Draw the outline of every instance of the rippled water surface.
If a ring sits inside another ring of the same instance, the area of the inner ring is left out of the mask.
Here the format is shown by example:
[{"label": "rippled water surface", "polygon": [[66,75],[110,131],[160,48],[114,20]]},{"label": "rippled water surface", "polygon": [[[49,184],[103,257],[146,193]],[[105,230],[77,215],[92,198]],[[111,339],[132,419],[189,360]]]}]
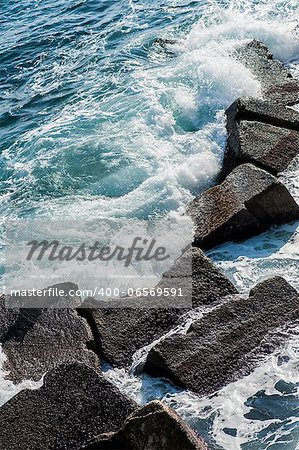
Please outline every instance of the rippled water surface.
[{"label": "rippled water surface", "polygon": [[[289,65],[295,76],[299,74],[298,2],[278,0],[177,1],[173,0],[108,0],[9,0],[1,3],[0,33],[0,110],[1,130],[0,151],[1,221],[14,217],[44,216],[49,218],[120,217],[146,217],[180,214],[195,194],[212,185],[221,164],[226,136],[224,110],[237,97],[243,95],[260,95],[260,86],[251,73],[233,58],[234,49],[253,38],[263,41],[280,60]],[[260,365],[252,375],[224,389],[212,398],[200,399],[188,392],[180,392],[159,380],[135,378],[121,371],[108,370],[107,375],[128,393],[142,402],[158,396],[168,402],[206,437],[213,448],[250,450],[275,449],[295,450],[298,446],[298,329],[292,329],[284,348]],[[289,224],[240,244],[227,244],[211,251],[210,255],[243,292],[257,281],[275,273],[285,276],[294,286],[298,287],[299,255],[298,224]],[[299,199],[298,163],[284,176],[290,188]],[[0,372],[1,402],[18,390],[7,383]]]}]

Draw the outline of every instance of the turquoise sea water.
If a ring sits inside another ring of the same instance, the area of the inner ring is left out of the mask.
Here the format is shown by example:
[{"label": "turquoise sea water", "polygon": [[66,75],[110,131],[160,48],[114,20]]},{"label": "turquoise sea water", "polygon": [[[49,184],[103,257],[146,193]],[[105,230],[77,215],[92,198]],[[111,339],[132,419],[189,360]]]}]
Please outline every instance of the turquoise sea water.
[{"label": "turquoise sea water", "polygon": [[[147,217],[180,214],[195,194],[212,185],[221,164],[226,136],[224,110],[238,95],[260,95],[260,85],[247,70],[233,58],[234,49],[253,38],[263,41],[277,57],[291,68],[296,77],[299,73],[298,1],[266,0],[189,1],[109,0],[8,0],[0,4],[0,116],[1,130],[0,151],[1,221],[15,217],[31,217],[64,218],[74,220],[87,217]],[[174,393],[166,398],[186,419],[203,433],[214,449],[278,449],[295,450],[298,445],[298,347],[297,330],[293,330],[286,346],[280,353],[264,363],[250,378],[229,386],[212,399],[199,399],[186,392]],[[212,251],[210,255],[244,292],[258,280],[274,273],[281,274],[299,288],[299,249],[298,224],[276,229],[240,245],[228,244]],[[112,370],[111,378],[135,397],[140,398],[140,380]],[[165,395],[163,383],[145,379],[147,397]],[[299,197],[298,164],[287,176],[290,189]]]}]

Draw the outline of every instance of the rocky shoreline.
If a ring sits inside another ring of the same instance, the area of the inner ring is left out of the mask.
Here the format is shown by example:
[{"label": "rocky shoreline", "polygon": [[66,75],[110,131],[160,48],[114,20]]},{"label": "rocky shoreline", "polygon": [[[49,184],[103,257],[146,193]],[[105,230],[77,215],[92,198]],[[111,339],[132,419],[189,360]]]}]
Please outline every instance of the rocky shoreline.
[{"label": "rocky shoreline", "polygon": [[[200,395],[209,395],[252,370],[248,355],[260,348],[268,334],[279,327],[285,326],[299,318],[299,293],[282,278],[276,277],[265,281],[252,288],[248,297],[241,296],[233,285],[212,263],[202,251],[227,241],[237,241],[262,232],[274,225],[299,220],[299,206],[280,178],[299,153],[299,113],[289,107],[299,102],[299,85],[281,63],[273,59],[267,48],[256,40],[239,50],[237,56],[254,74],[261,83],[263,99],[246,98],[237,100],[226,110],[228,137],[223,166],[217,185],[198,196],[187,209],[194,222],[194,241],[188,257],[192,257],[192,311],[198,315],[186,332],[177,332],[160,339],[185,320],[191,309],[98,309],[91,303],[85,302],[80,309],[6,309],[3,296],[0,302],[0,341],[6,357],[5,368],[9,373],[7,377],[16,383],[26,379],[40,380],[44,374],[43,386],[36,390],[23,390],[0,408],[0,450],[80,449],[175,450],[208,449],[207,445],[175,412],[158,401],[152,402],[140,408],[103,377],[100,367],[101,360],[107,360],[116,367],[131,367],[133,354],[143,346],[152,345],[142,370],[156,376],[165,377],[177,385],[191,390]],[[186,277],[183,258],[178,263],[180,276],[176,282],[183,285]]]}]

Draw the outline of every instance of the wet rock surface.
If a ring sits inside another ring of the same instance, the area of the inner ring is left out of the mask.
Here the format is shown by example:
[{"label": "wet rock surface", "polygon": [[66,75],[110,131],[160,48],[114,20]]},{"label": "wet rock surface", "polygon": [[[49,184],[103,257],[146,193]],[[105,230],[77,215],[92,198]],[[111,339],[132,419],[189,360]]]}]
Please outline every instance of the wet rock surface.
[{"label": "wet rock surface", "polygon": [[238,165],[244,163],[251,163],[276,175],[288,168],[291,162],[299,153],[299,132],[278,127],[258,122],[245,120],[235,124],[235,128],[230,135],[229,143],[231,154],[235,156],[235,160],[234,165]]},{"label": "wet rock surface", "polygon": [[297,80],[294,80],[291,74],[284,66],[281,62],[273,58],[273,56],[267,47],[257,40],[253,40],[253,41],[237,50],[237,58],[254,74],[261,83],[262,91],[264,98],[282,104],[289,105],[299,102],[299,84]]},{"label": "wet rock surface", "polygon": [[93,436],[103,433],[117,431],[123,424],[128,415],[136,409],[137,405],[119,392],[117,388],[110,383],[92,369],[83,364],[75,363],[58,366],[45,376],[43,386],[37,390],[26,390],[21,392],[0,408],[0,450],[39,450],[43,449],[62,450],[75,450],[81,448]]},{"label": "wet rock surface", "polygon": [[161,309],[157,308],[146,310],[148,309],[123,308],[120,309],[114,308],[109,309],[96,308],[80,310],[80,314],[84,315],[87,319],[93,331],[97,353],[117,367],[126,367],[131,365],[133,354],[139,349],[149,344],[159,337],[171,330],[178,322],[179,318],[184,312],[184,310]]},{"label": "wet rock surface", "polygon": [[[223,296],[236,293],[236,289],[232,284],[212,263],[199,248],[194,248],[180,260],[174,270],[167,273],[159,285],[173,288],[175,284],[188,292],[191,286],[192,294],[189,299],[185,299],[186,308],[153,308],[149,309],[143,308],[86,308],[80,309],[80,313],[86,318],[93,331],[97,350],[99,354],[118,367],[129,366],[132,362],[132,357],[136,350],[149,344],[171,330],[177,324],[184,313],[193,308],[219,301]],[[192,279],[190,279],[190,266],[193,272]],[[136,305],[140,304],[141,299],[137,299]],[[192,260],[192,266],[189,265]],[[177,277],[179,272],[181,276]]]},{"label": "wet rock surface", "polygon": [[235,168],[227,177],[223,183],[208,190],[195,199],[189,207],[188,211],[194,222],[194,244],[205,249],[226,241],[242,239],[263,231],[273,225],[299,219],[299,207],[285,186],[276,178],[267,172],[250,164],[244,164]]},{"label": "wet rock surface", "polygon": [[272,103],[250,98],[243,98],[235,101],[226,111],[227,119],[227,127],[228,137],[222,169],[218,180],[223,181],[228,174],[239,164],[250,162],[276,175],[287,168],[299,151],[298,148],[299,132],[299,112],[277,104]]},{"label": "wet rock surface", "polygon": [[0,300],[0,341],[6,357],[4,369],[10,372],[6,377],[17,383],[25,379],[39,380],[45,372],[64,362],[80,361],[98,370],[99,361],[96,355],[87,348],[93,337],[91,331],[85,319],[81,318],[74,309],[59,309],[51,308],[47,309],[27,308],[13,309],[7,307],[4,296]]},{"label": "wet rock surface", "polygon": [[248,298],[242,298],[238,296],[203,316],[203,318],[194,322],[186,334],[175,334],[162,341],[150,350],[145,366],[145,371],[153,375],[169,378],[174,384],[190,389],[202,395],[210,394],[244,374],[250,371],[252,364],[249,357],[251,353],[259,348],[269,332],[299,318],[299,293],[287,283],[283,278],[275,277],[259,284],[252,289]]},{"label": "wet rock surface", "polygon": [[187,425],[182,420],[173,410],[169,408],[159,401],[154,401],[135,411],[129,416],[121,430],[117,432],[99,436],[93,440],[81,450],[106,450],[111,449],[115,450],[119,449],[128,450],[208,450],[207,446],[201,438]]},{"label": "wet rock surface", "polygon": [[226,111],[227,121],[227,129],[228,137],[224,157],[223,165],[219,177],[219,181],[223,181],[228,174],[239,164],[250,162],[266,170],[275,175],[286,169],[298,152],[299,113],[296,111],[281,105],[271,102],[253,98],[242,98],[235,101]]},{"label": "wet rock surface", "polygon": [[226,111],[228,126],[234,121],[246,120],[255,121],[269,124],[275,126],[297,131],[299,131],[299,114],[296,110],[271,102],[249,97],[237,99]]}]

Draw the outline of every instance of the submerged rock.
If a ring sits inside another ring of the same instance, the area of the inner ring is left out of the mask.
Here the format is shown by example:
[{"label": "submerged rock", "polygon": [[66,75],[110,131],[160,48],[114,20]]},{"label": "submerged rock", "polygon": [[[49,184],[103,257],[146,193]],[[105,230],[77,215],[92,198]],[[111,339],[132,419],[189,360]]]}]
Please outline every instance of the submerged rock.
[{"label": "submerged rock", "polygon": [[296,111],[279,106],[275,104],[247,98],[248,99],[238,99],[226,110],[228,138],[222,170],[219,178],[222,180],[239,164],[250,162],[276,175],[286,169],[294,158],[299,152],[299,115]]},{"label": "submerged rock", "polygon": [[39,380],[45,372],[62,363],[77,361],[83,362],[98,370],[99,364],[98,358],[92,351],[88,350],[88,345],[93,339],[91,331],[85,319],[79,316],[75,310],[69,309],[45,309],[27,308],[15,309],[7,308],[4,296],[0,300],[0,341],[6,357],[4,369],[10,372],[6,377],[17,383],[25,379]]},{"label": "submerged rock", "polygon": [[[179,261],[174,271],[166,274],[160,285],[172,287],[176,285],[187,289],[192,288],[189,309],[187,299],[185,299],[186,308],[153,308],[149,309],[143,308],[83,308],[79,312],[85,317],[92,328],[98,353],[118,367],[129,366],[132,362],[132,356],[137,350],[151,343],[165,334],[178,324],[182,315],[191,308],[219,301],[223,296],[236,293],[236,289],[232,284],[212,263],[199,248],[194,248]],[[192,259],[192,279],[190,279],[189,264],[188,258]],[[178,273],[182,274],[179,279]]]},{"label": "submerged rock", "polygon": [[201,438],[187,425],[182,420],[174,411],[159,401],[154,401],[135,411],[129,416],[121,430],[117,432],[99,436],[91,441],[89,445],[85,446],[82,450],[115,450],[119,449],[126,450],[208,450],[207,446]]},{"label": "submerged rock", "polygon": [[286,69],[282,63],[275,59],[267,47],[256,40],[253,41],[237,50],[237,58],[252,72],[261,84],[263,94],[264,98],[276,102],[280,104],[291,105],[299,102],[299,82],[293,79],[291,73]]},{"label": "submerged rock", "polygon": [[175,334],[162,341],[150,350],[145,366],[145,371],[156,376],[167,377],[175,384],[192,390],[203,395],[211,394],[228,383],[235,380],[241,375],[249,372],[252,367],[249,356],[261,346],[263,340],[269,332],[288,323],[293,320],[297,320],[299,316],[299,294],[283,278],[275,277],[259,284],[251,291],[248,298],[242,298],[238,296],[204,315],[201,320],[194,321],[186,334]]},{"label": "submerged rock", "polygon": [[120,393],[118,389],[92,369],[80,363],[60,365],[45,376],[43,386],[37,390],[23,390],[0,408],[0,450],[34,450],[49,449],[62,450],[79,449],[88,442],[91,437],[103,433],[117,431],[123,424],[128,415],[138,408],[136,404]]},{"label": "submerged rock", "polygon": [[223,183],[208,190],[195,199],[190,205],[188,211],[194,222],[194,244],[202,248],[208,248],[226,241],[242,239],[266,230],[273,225],[299,219],[299,207],[285,186],[276,178],[265,171],[250,164],[242,164],[234,169],[227,177]]}]

